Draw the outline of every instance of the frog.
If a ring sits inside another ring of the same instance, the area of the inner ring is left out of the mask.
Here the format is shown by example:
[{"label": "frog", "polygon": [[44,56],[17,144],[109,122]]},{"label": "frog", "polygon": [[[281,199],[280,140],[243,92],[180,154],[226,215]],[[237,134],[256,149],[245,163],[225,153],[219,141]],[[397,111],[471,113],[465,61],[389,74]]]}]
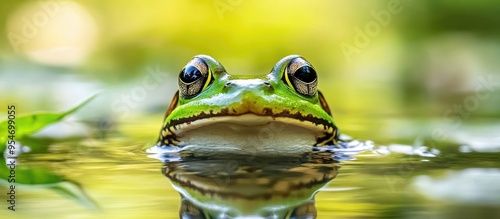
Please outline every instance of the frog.
[{"label": "frog", "polygon": [[244,75],[230,74],[220,62],[208,55],[196,55],[183,67],[178,76],[178,87],[165,114],[157,145],[189,148],[197,153],[227,153],[263,155],[278,155],[301,154],[306,153],[314,147],[321,147],[335,145],[339,142],[339,130],[334,121],[332,113],[322,92],[318,90],[318,74],[313,66],[303,57],[299,55],[288,55],[277,62],[268,74]]}]

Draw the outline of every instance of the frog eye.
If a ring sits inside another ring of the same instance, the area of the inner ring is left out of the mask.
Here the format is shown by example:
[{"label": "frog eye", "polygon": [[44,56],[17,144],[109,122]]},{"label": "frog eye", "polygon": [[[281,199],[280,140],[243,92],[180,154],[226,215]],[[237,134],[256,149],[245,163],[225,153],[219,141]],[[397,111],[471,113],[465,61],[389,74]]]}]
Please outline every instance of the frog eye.
[{"label": "frog eye", "polygon": [[317,74],[313,67],[306,60],[302,58],[295,58],[290,61],[287,67],[283,76],[284,81],[291,87],[293,87],[296,92],[302,95],[307,97],[311,97],[315,95],[317,91]]},{"label": "frog eye", "polygon": [[195,58],[189,62],[182,70],[179,74],[179,78],[178,83],[181,96],[185,98],[191,98],[197,95],[206,88],[208,87],[212,80],[212,74],[204,60],[200,58]]}]

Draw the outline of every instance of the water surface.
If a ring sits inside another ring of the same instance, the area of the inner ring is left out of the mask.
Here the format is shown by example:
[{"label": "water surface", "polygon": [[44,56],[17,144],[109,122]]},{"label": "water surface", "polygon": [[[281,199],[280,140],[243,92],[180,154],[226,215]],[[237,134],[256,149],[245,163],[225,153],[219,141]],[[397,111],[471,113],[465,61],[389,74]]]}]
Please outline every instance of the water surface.
[{"label": "water surface", "polygon": [[[50,141],[47,151],[27,153],[19,157],[21,165],[45,167],[80,185],[87,196],[98,208],[94,208],[78,200],[46,188],[18,188],[16,218],[179,218],[179,211],[196,210],[196,204],[177,192],[188,184],[195,185],[190,188],[195,192],[210,191],[194,198],[204,202],[232,203],[234,209],[225,210],[228,216],[235,213],[234,208],[248,213],[253,209],[274,206],[275,212],[286,210],[292,212],[302,206],[302,212],[316,212],[319,218],[500,218],[500,177],[499,144],[495,135],[499,129],[494,122],[475,121],[449,132],[446,139],[432,139],[433,124],[431,120],[422,127],[422,122],[406,119],[371,119],[355,118],[352,123],[340,122],[342,131],[363,140],[372,140],[375,144],[372,150],[345,147],[333,152],[323,152],[314,158],[272,159],[265,160],[249,157],[236,157],[212,159],[192,159],[184,160],[171,156],[166,160],[152,158],[144,149],[154,144],[158,125],[153,122],[125,122],[118,131],[105,137],[98,137]],[[376,129],[358,128],[375,124],[379,125]],[[2,215],[9,212],[2,208]]]}]

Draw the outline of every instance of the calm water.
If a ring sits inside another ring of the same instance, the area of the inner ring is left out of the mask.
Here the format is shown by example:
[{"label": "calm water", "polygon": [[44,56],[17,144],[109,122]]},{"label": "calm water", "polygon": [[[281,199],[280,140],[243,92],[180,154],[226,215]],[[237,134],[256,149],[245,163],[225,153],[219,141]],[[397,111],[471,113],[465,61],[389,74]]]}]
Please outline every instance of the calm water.
[{"label": "calm water", "polygon": [[44,168],[80,186],[82,190],[74,189],[73,197],[49,187],[22,187],[18,189],[16,212],[7,211],[5,204],[1,211],[2,218],[178,218],[180,209],[185,214],[199,215],[201,211],[222,218],[240,214],[260,214],[272,219],[271,215],[304,215],[317,213],[317,218],[500,218],[500,145],[498,120],[470,121],[455,129],[445,129],[446,138],[433,137],[433,131],[441,127],[433,120],[418,121],[392,118],[371,119],[359,118],[338,122],[343,132],[361,140],[370,140],[376,143],[373,148],[347,145],[332,152],[320,152],[296,158],[221,157],[208,159],[181,159],[174,153],[157,157],[147,153],[143,149],[153,144],[156,137],[158,125],[152,117],[151,122],[123,123],[118,130],[104,136],[96,134],[91,138],[57,140],[43,139],[50,146],[47,150],[33,151],[19,157],[21,165]]}]

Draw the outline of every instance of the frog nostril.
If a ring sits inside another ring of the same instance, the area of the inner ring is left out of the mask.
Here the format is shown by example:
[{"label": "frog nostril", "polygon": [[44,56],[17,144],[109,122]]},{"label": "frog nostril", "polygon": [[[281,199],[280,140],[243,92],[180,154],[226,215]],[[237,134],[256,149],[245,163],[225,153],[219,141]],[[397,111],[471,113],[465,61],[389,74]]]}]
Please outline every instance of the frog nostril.
[{"label": "frog nostril", "polygon": [[267,82],[263,82],[263,86],[264,85],[266,86],[262,88],[265,88],[263,89],[269,91],[273,91],[274,89],[271,83]]},{"label": "frog nostril", "polygon": [[225,87],[229,86],[233,83],[231,82],[227,82],[225,85]]}]

